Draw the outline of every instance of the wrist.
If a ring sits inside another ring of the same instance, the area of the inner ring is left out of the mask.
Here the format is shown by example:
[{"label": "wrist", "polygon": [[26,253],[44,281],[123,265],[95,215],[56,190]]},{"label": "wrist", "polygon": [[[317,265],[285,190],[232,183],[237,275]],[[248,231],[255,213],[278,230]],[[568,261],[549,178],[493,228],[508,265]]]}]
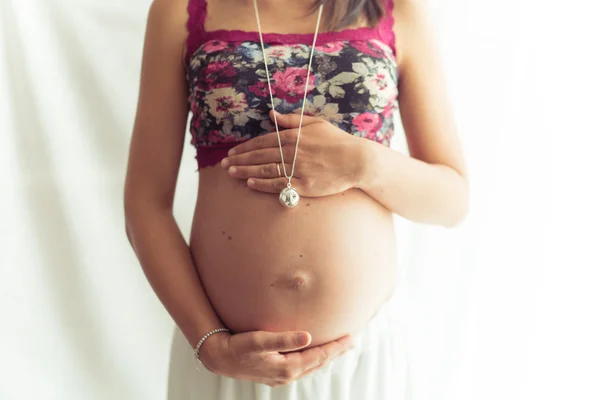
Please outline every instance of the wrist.
[{"label": "wrist", "polygon": [[219,369],[218,362],[223,360],[223,350],[228,348],[228,341],[231,334],[226,331],[221,331],[211,335],[207,338],[204,341],[199,348],[194,350],[194,353],[197,360],[210,371],[215,372]]},{"label": "wrist", "polygon": [[355,141],[354,145],[353,158],[351,164],[355,167],[351,178],[353,179],[352,186],[359,189],[364,190],[368,187],[372,175],[371,170],[374,158],[372,144],[370,140],[358,137],[351,137]]}]

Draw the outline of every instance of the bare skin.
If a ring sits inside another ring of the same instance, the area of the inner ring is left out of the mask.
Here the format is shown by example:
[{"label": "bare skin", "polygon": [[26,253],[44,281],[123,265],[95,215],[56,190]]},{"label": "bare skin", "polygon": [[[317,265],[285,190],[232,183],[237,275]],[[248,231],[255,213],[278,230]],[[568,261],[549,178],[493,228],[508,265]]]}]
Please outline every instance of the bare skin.
[{"label": "bare skin", "polygon": [[[182,50],[185,46],[187,13],[185,0],[155,0],[150,10],[144,54],[138,109],[132,139],[126,184],[125,203],[128,235],[151,285],[192,346],[209,330],[225,326],[234,334],[218,333],[208,338],[201,351],[201,359],[208,369],[221,375],[278,386],[300,378],[340,356],[348,349],[349,335],[360,330],[390,295],[395,285],[396,255],[392,216],[393,212],[415,221],[451,226],[459,222],[466,211],[467,187],[463,160],[443,89],[440,68],[419,9],[407,0],[396,2],[397,61],[403,77],[398,91],[402,117],[411,153],[411,158],[372,142],[337,133],[324,121],[313,121],[313,132],[329,132],[325,135],[311,134],[307,127],[303,144],[311,143],[298,157],[302,204],[292,212],[280,206],[275,194],[282,181],[275,176],[274,160],[267,156],[242,158],[246,154],[267,149],[274,143],[267,140],[249,143],[228,159],[230,164],[202,169],[189,248],[177,227],[172,214],[173,196],[184,142],[187,112],[185,72]],[[262,32],[305,33],[313,31],[317,15],[301,19],[292,15],[303,15],[312,1],[292,2],[260,0]],[[209,1],[206,30],[231,29],[256,30],[250,18],[251,1]],[[298,122],[282,116],[280,125],[292,130]],[[339,165],[359,165],[351,171],[340,171]],[[317,182],[336,182],[335,188],[319,186]],[[302,333],[305,340],[298,343],[295,333]],[[248,179],[254,179],[255,185],[248,186]]]}]

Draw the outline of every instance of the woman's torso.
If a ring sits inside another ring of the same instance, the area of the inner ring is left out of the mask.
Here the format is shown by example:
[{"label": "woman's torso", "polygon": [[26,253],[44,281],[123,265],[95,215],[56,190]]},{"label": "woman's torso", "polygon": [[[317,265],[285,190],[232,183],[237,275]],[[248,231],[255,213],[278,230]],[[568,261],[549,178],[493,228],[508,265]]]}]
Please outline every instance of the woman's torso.
[{"label": "woman's torso", "polygon": [[[251,2],[237,13],[233,12],[225,19],[226,2],[211,2],[204,8],[202,40],[189,51],[190,106],[193,112],[191,128],[200,168],[198,197],[190,242],[190,246],[206,292],[222,321],[235,332],[258,330],[276,331],[307,330],[313,335],[313,346],[359,330],[391,294],[396,282],[396,258],[392,213],[359,189],[353,189],[337,195],[317,198],[303,198],[299,206],[291,210],[280,206],[277,195],[256,192],[248,188],[243,181],[233,180],[217,163],[233,145],[262,133],[275,131],[267,115],[268,92],[258,90],[264,66]],[[312,63],[315,82],[311,85],[307,99],[308,114],[322,116],[345,131],[388,145],[393,127],[391,112],[396,108],[397,68],[391,46],[368,31],[358,29],[334,36],[320,35]],[[289,73],[306,66],[313,35],[264,35],[275,30],[269,23],[278,10],[259,9],[271,79],[280,79],[274,86],[275,108],[281,112],[299,112],[304,86],[300,96],[295,85],[282,86]],[[299,23],[283,19],[286,32],[309,32],[317,20],[315,15]],[[233,25],[242,15],[246,15],[245,25]],[[241,29],[231,36],[231,26]],[[224,96],[231,96],[223,103]]]}]

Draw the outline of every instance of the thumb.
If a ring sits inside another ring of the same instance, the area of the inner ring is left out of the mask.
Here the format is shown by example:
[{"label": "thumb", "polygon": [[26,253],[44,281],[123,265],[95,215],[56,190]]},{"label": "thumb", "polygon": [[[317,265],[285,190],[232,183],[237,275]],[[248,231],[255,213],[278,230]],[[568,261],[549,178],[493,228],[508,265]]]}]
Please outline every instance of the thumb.
[{"label": "thumb", "polygon": [[[286,128],[295,128],[299,127],[300,123],[300,114],[292,113],[287,114],[283,114],[273,110],[270,110],[269,115],[272,121],[275,121],[275,115],[276,113],[277,125]],[[321,121],[321,118],[304,114],[302,118],[302,126],[304,126]]]},{"label": "thumb", "polygon": [[246,339],[242,345],[246,351],[257,352],[270,352],[275,351],[279,352],[296,350],[307,346],[312,340],[310,333],[305,331],[283,332],[278,333],[262,331],[244,333],[245,339]]}]

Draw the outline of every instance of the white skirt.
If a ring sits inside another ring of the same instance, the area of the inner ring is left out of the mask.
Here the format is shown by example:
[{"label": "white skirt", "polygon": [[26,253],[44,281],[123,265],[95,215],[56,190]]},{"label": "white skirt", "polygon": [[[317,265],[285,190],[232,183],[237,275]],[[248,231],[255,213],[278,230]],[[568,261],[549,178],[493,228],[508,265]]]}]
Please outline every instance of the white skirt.
[{"label": "white skirt", "polygon": [[394,295],[384,303],[362,330],[353,336],[355,347],[333,361],[329,365],[285,386],[272,387],[263,384],[216,375],[196,362],[191,347],[180,330],[176,327],[173,335],[168,382],[168,400],[343,400],[408,400],[408,362],[407,358],[404,310],[405,302],[400,301],[402,291],[396,289]]}]

